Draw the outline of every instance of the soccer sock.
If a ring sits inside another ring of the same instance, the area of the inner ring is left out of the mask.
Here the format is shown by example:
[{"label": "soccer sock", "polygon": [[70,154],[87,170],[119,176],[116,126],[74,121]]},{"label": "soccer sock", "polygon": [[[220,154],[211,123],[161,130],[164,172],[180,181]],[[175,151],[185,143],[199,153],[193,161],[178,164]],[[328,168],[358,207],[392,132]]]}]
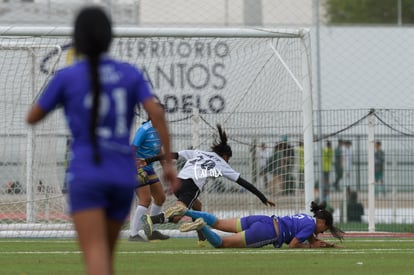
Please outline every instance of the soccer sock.
[{"label": "soccer sock", "polygon": [[202,232],[201,231],[197,231],[198,239],[200,241],[205,241],[206,239],[206,238]]},{"label": "soccer sock", "polygon": [[[150,209],[150,216],[155,216],[161,213],[162,206],[157,205],[153,203],[152,202]],[[153,225],[153,230],[157,228],[157,226],[155,225]]]},{"label": "soccer sock", "polygon": [[[197,233],[199,241],[205,241],[206,239],[206,238],[202,232],[201,231],[197,231]],[[193,222],[197,219],[193,218],[192,218]]]},{"label": "soccer sock", "polygon": [[151,220],[153,224],[161,224],[165,222],[169,222],[165,220],[164,213],[160,213],[160,214],[152,216],[150,216]]},{"label": "soccer sock", "polygon": [[162,206],[157,205],[153,203],[151,205],[150,211],[150,215],[153,216],[154,216],[161,213]]},{"label": "soccer sock", "polygon": [[139,230],[142,226],[142,224],[141,217],[146,214],[147,210],[147,208],[143,206],[139,205],[138,205],[135,211],[133,219],[131,222],[130,227],[130,235],[133,236],[137,235]]},{"label": "soccer sock", "polygon": [[203,218],[203,220],[208,224],[206,225],[212,226],[216,223],[217,219],[217,217],[212,214],[207,212],[197,211],[189,209],[188,209],[185,214],[185,215],[190,217],[194,220],[198,218]]},{"label": "soccer sock", "polygon": [[201,230],[201,231],[208,241],[213,247],[217,248],[221,247],[222,243],[222,240],[220,236],[213,231],[211,229],[209,226],[204,226]]}]

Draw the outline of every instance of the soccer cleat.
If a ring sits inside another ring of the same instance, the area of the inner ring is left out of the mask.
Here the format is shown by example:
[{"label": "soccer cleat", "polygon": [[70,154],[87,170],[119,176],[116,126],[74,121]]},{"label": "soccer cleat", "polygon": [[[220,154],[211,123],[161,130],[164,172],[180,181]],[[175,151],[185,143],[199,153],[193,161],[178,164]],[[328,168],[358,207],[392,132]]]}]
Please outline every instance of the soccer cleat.
[{"label": "soccer cleat", "polygon": [[128,241],[133,242],[147,242],[147,240],[142,237],[141,236],[137,234],[138,235],[130,236],[129,235]]},{"label": "soccer cleat", "polygon": [[148,239],[152,241],[155,240],[167,240],[171,237],[170,236],[162,234],[160,231],[156,230],[152,231],[152,234],[150,238]]},{"label": "soccer cleat", "polygon": [[179,228],[179,230],[182,232],[187,232],[195,230],[197,231],[200,230],[206,225],[203,219],[201,218],[199,218],[194,221],[195,222],[183,223]]},{"label": "soccer cleat", "polygon": [[143,223],[142,227],[147,238],[150,239],[152,235],[152,221],[150,216],[148,215],[143,215],[141,218],[141,220]]},{"label": "soccer cleat", "polygon": [[206,245],[207,241],[205,240],[198,240],[197,242],[197,246],[201,248],[206,247]]},{"label": "soccer cleat", "polygon": [[172,207],[171,207],[165,210],[164,214],[164,218],[167,219],[173,218],[175,216],[184,216],[187,210],[187,209],[185,206],[181,205],[177,205]]}]

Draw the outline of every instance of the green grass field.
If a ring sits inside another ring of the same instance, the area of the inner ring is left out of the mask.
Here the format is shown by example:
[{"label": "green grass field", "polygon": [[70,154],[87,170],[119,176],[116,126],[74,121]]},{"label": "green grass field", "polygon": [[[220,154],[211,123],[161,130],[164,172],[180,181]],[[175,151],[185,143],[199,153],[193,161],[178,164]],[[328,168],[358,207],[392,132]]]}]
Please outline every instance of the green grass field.
[{"label": "green grass field", "polygon": [[[145,243],[131,243],[124,239],[120,241],[117,251],[116,262],[116,274],[149,274],[154,275],[161,274],[165,275],[174,274],[180,275],[191,274],[237,275],[252,274],[262,275],[269,274],[403,274],[414,274],[414,239],[408,238],[348,238],[341,244],[345,247],[341,249],[289,249],[285,246],[281,249],[275,249],[270,246],[257,249],[214,249],[208,245],[204,248],[196,247],[196,240],[191,238],[173,238],[168,240]],[[71,239],[0,239],[0,274],[30,275],[35,274],[83,274],[83,268],[81,256],[75,241]]]}]

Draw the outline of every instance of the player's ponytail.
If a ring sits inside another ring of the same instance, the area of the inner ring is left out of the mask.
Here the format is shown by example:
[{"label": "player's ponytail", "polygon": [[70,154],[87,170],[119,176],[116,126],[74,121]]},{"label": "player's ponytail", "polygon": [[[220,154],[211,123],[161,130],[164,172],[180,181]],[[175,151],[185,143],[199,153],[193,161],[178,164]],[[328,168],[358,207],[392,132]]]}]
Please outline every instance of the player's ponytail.
[{"label": "player's ponytail", "polygon": [[96,129],[98,122],[100,97],[101,87],[98,67],[99,63],[99,59],[101,54],[108,51],[112,38],[112,29],[110,20],[103,10],[99,7],[86,7],[80,11],[76,19],[73,38],[74,38],[75,51],[79,55],[83,55],[89,60],[89,69],[92,91],[93,91],[91,117],[90,122],[90,137],[94,152],[93,151],[94,162],[99,165],[100,158],[96,133]]},{"label": "player's ponytail", "polygon": [[344,232],[340,229],[334,226],[333,223],[333,218],[332,214],[328,211],[326,209],[326,202],[323,202],[319,204],[313,201],[311,203],[311,207],[310,211],[314,213],[314,217],[320,219],[324,220],[326,225],[331,233],[333,237],[334,237],[341,240],[343,239]]},{"label": "player's ponytail", "polygon": [[98,116],[100,92],[100,88],[98,68],[99,56],[91,55],[90,57],[89,55],[90,71],[93,93],[92,107],[90,129],[90,136],[94,150],[93,154],[95,164],[100,164],[100,155],[98,151],[98,147],[96,133],[96,128],[98,121]]},{"label": "player's ponytail", "polygon": [[232,152],[231,148],[227,143],[227,137],[226,133],[222,128],[220,124],[217,124],[217,127],[219,135],[219,139],[218,143],[217,141],[214,142],[212,148],[211,146],[212,151],[216,153],[221,156],[227,155],[226,156],[230,157],[232,156]]}]

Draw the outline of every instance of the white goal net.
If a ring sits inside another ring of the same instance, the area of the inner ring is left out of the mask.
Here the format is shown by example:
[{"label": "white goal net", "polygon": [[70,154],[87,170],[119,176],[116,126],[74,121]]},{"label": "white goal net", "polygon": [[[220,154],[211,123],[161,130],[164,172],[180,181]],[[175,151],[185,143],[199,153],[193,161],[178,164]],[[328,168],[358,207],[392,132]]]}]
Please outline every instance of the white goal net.
[{"label": "white goal net", "polygon": [[[248,214],[283,214],[306,210],[313,198],[313,156],[312,142],[313,132],[309,34],[307,30],[202,29],[157,29],[115,28],[116,35],[111,48],[111,55],[134,64],[143,70],[155,93],[165,106],[171,130],[174,151],[190,148],[209,150],[215,137],[215,125],[220,122],[227,133],[234,154],[229,164],[279,206],[278,213],[272,213],[275,209],[268,209],[254,196],[236,184],[223,179],[211,179],[200,197],[204,209],[220,216],[236,217]],[[67,146],[69,135],[61,111],[56,112],[38,126],[32,129],[25,124],[25,117],[29,107],[39,94],[54,71],[72,62],[70,28],[26,27],[0,28],[2,34],[0,40],[0,134],[0,237],[36,236],[61,237],[74,235],[67,211],[64,178]],[[136,128],[146,118],[143,112],[137,111]],[[175,202],[166,185],[167,198],[166,208]],[[260,147],[262,143],[268,154],[266,160],[261,160]]]}]

